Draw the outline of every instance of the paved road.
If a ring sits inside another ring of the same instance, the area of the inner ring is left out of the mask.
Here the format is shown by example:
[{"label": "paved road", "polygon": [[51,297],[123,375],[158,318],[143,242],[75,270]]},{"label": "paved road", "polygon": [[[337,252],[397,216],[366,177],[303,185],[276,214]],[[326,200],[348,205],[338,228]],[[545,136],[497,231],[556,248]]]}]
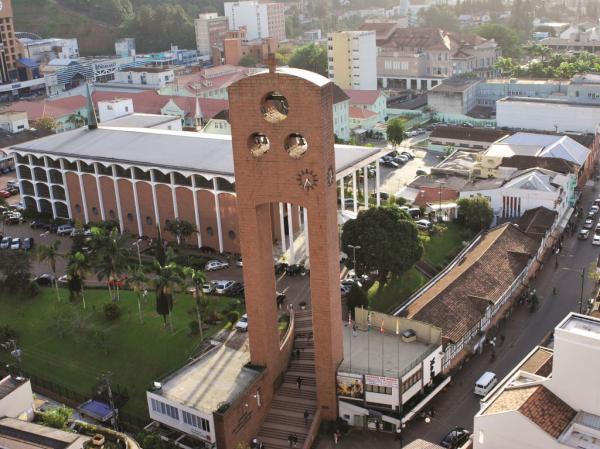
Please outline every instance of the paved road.
[{"label": "paved road", "polygon": [[[411,422],[404,431],[404,444],[419,438],[438,443],[451,428],[457,425],[472,430],[473,426],[473,417],[479,409],[479,399],[473,393],[474,382],[482,373],[489,370],[494,372],[501,378],[506,375],[571,311],[579,311],[579,301],[581,285],[580,274],[560,269],[567,268],[580,271],[598,258],[600,247],[591,245],[591,238],[586,241],[577,240],[576,235],[566,239],[559,260],[559,269],[555,265],[555,257],[551,256],[538,275],[534,285],[540,297],[540,305],[536,312],[530,313],[526,306],[517,306],[516,311],[501,324],[497,334],[506,336],[504,344],[497,347],[495,362],[491,361],[490,349],[486,348],[482,354],[474,357],[462,370],[454,375],[452,383],[431,403],[435,410],[435,416],[429,424],[421,420]],[[354,432],[339,444],[340,449],[352,449],[360,447],[379,448],[397,447],[400,443],[389,436],[377,435],[372,432]],[[598,192],[588,187],[585,191],[582,204],[586,210]],[[594,285],[586,277],[583,298],[591,298]],[[324,436],[317,445],[317,449],[329,449],[334,443]],[[557,295],[553,294],[553,287],[557,287]]]}]

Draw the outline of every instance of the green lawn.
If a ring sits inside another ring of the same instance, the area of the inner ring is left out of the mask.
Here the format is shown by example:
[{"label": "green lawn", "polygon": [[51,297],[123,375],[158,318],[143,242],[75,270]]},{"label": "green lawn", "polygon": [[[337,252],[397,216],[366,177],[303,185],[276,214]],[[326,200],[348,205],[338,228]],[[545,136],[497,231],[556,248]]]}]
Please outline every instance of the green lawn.
[{"label": "green lawn", "polygon": [[[36,375],[69,388],[83,395],[89,395],[95,385],[97,374],[107,370],[113,371],[113,383],[128,389],[130,400],[121,411],[141,417],[147,417],[145,390],[151,382],[180,367],[197,351],[200,341],[199,336],[191,336],[188,329],[188,323],[195,318],[192,313],[193,303],[191,295],[181,294],[176,298],[172,315],[175,333],[171,334],[163,325],[162,317],[156,314],[154,296],[150,294],[144,308],[145,323],[141,324],[138,317],[136,296],[130,292],[121,292],[122,317],[110,323],[104,316],[103,305],[110,301],[107,290],[86,290],[87,311],[83,311],[82,306],[70,303],[66,291],[62,291],[62,302],[58,303],[54,291],[44,288],[38,297],[31,299],[22,299],[5,295],[0,296],[0,326],[7,325],[18,332],[17,340],[23,351],[24,370],[31,375]],[[241,312],[242,306],[239,300],[231,298],[211,298],[214,309],[221,311],[235,307]],[[215,325],[205,332],[205,336],[216,333],[223,325]],[[6,352],[0,352],[0,360],[7,363],[10,358]]]},{"label": "green lawn", "polygon": [[383,289],[379,289],[379,283],[375,282],[369,290],[368,294],[370,302],[371,309],[377,311],[387,313],[397,306],[423,285],[427,282],[426,277],[414,268],[413,268],[398,278],[392,278]]},{"label": "green lawn", "polygon": [[445,266],[460,252],[463,247],[462,241],[470,241],[474,235],[470,230],[455,222],[445,223],[447,230],[441,233],[433,234],[430,239],[425,245],[423,259],[434,267],[440,269]]}]

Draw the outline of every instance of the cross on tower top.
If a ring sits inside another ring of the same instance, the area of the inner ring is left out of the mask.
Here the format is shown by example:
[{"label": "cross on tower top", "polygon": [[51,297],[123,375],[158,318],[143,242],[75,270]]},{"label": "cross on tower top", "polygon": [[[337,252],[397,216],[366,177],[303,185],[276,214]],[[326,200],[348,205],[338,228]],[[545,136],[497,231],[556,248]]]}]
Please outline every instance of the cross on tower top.
[{"label": "cross on tower top", "polygon": [[274,53],[270,52],[267,57],[267,58],[266,62],[270,73],[275,73],[277,65],[277,61]]}]

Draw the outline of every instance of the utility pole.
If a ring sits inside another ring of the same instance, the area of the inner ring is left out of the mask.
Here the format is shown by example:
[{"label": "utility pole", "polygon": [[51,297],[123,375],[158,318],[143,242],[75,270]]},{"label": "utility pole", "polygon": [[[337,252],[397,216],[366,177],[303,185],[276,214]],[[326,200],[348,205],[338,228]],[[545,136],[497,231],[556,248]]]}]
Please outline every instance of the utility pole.
[{"label": "utility pole", "polygon": [[[22,351],[17,345],[15,339],[11,339],[6,342],[1,344],[0,345],[1,347],[9,351],[11,356],[16,360],[16,364],[19,377],[23,377],[22,368]],[[7,367],[9,366],[11,365],[7,365]]]},{"label": "utility pole", "polygon": [[106,371],[101,374],[98,378],[98,380],[101,384],[98,392],[100,393],[106,389],[109,401],[109,404],[112,412],[111,423],[114,429],[118,431],[118,410],[115,406],[111,385],[112,372]]}]

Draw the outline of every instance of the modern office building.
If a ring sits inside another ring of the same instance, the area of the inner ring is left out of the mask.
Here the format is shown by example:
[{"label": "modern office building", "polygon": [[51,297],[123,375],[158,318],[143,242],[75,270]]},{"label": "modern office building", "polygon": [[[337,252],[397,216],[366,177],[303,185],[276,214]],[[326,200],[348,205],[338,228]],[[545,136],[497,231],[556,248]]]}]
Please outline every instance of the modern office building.
[{"label": "modern office building", "polygon": [[23,57],[18,54],[18,40],[16,39],[13,19],[12,0],[5,0],[0,3],[0,83],[7,83],[18,79],[16,67],[17,58]]},{"label": "modern office building", "polygon": [[275,39],[280,42],[286,40],[284,7],[284,3],[263,3],[253,0],[233,2],[224,2],[225,17],[227,17],[230,30],[234,30],[246,28],[247,38],[249,40],[261,39],[270,37]]},{"label": "modern office building", "polygon": [[197,49],[200,56],[210,55],[214,46],[221,48],[223,47],[223,40],[229,28],[228,23],[228,18],[224,16],[220,16],[216,13],[207,13],[199,15],[198,19],[194,19]]},{"label": "modern office building", "polygon": [[377,90],[377,59],[376,36],[375,31],[342,31],[328,34],[328,75],[335,83],[343,89],[366,90]]},{"label": "modern office building", "polygon": [[34,39],[26,37],[21,37],[18,39],[20,46],[19,50],[23,58],[27,58],[38,63],[46,63],[54,59],[73,59],[79,57],[79,53],[78,42],[76,38],[70,38],[66,39],[60,38]]}]

